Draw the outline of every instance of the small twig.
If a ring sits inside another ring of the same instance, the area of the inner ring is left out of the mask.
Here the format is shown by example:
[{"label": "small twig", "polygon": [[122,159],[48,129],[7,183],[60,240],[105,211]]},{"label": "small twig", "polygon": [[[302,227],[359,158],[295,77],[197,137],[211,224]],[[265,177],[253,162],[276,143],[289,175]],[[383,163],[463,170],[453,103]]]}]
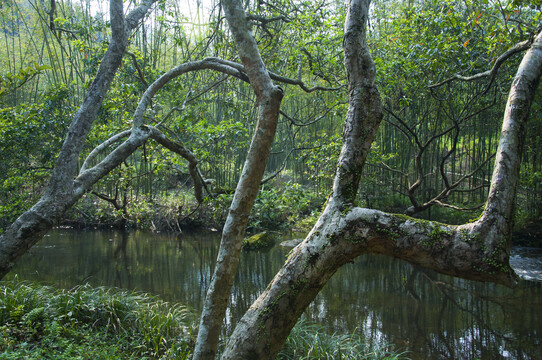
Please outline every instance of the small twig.
[{"label": "small twig", "polygon": [[247,14],[247,19],[252,21],[256,21],[262,24],[263,25],[265,25],[269,23],[279,21],[289,22],[292,20],[287,17],[283,15],[270,18],[253,14]]},{"label": "small twig", "polygon": [[[198,211],[202,203],[203,202],[200,202],[195,209],[185,216],[179,220],[177,220],[181,222],[183,221],[187,218],[193,214],[197,211]],[[180,225],[179,228],[180,230]]]}]

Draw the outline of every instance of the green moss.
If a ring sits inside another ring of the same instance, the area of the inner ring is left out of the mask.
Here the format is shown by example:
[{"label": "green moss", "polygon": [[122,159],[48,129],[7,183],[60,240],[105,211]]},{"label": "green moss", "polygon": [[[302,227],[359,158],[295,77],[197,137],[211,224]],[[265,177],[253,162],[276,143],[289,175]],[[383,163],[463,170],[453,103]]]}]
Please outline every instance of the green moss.
[{"label": "green moss", "polygon": [[[392,214],[396,220],[397,219],[398,219],[403,223],[407,221],[413,222],[418,224],[424,228],[425,230],[429,231],[429,229],[436,225],[437,226],[441,225],[445,225],[447,224],[442,224],[435,221],[433,221],[422,219],[414,218],[407,215],[401,214]],[[396,226],[399,223],[395,222]]]},{"label": "green moss", "polygon": [[396,240],[402,235],[397,231],[396,231],[386,228],[380,227],[382,226],[377,225],[376,228],[376,230],[380,233],[384,234],[390,237],[394,240]]},{"label": "green moss", "polygon": [[[508,271],[508,267],[498,259],[498,255],[502,252],[507,241],[503,240],[498,245],[494,247],[490,254],[482,259],[483,262],[488,265],[492,269],[484,272],[492,274],[499,272],[504,272]],[[487,252],[487,247],[484,246],[484,252]]]},{"label": "green moss", "polygon": [[443,237],[451,235],[450,234],[450,232],[442,229],[441,225],[437,224],[432,228],[432,229],[427,239],[420,242],[423,246],[430,247],[439,248],[437,249],[442,249],[444,248]]},{"label": "green moss", "polygon": [[435,241],[441,241],[443,236],[451,235],[449,234],[451,233],[447,231],[442,229],[440,225],[436,225],[438,226],[435,226],[430,234],[432,240]]},{"label": "green moss", "polygon": [[341,210],[341,214],[343,217],[347,215],[352,209],[350,206],[346,205],[342,211]]},{"label": "green moss", "polygon": [[461,234],[460,234],[463,241],[464,241],[467,243],[477,242],[479,243],[481,242],[481,238],[479,233],[472,233],[467,230],[461,230]]},{"label": "green moss", "polygon": [[243,242],[243,249],[248,250],[257,250],[268,249],[274,246],[275,242],[275,237],[266,231],[265,231],[245,239]]},{"label": "green moss", "polygon": [[408,221],[408,220],[417,222],[420,221],[424,221],[409,216],[404,214],[400,214],[394,213],[395,214],[390,214],[395,218],[397,218],[403,221],[404,222]]}]

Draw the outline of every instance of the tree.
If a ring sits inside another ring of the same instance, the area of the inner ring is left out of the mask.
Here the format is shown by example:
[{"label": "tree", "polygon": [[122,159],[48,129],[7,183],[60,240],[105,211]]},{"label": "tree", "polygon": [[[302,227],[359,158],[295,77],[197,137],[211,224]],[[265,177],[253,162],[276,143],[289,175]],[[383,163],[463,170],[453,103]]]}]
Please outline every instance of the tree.
[{"label": "tree", "polygon": [[[349,102],[343,134],[343,143],[331,195],[320,218],[303,243],[294,249],[285,264],[265,291],[240,321],[228,342],[223,358],[273,358],[303,311],[338,268],[362,253],[378,253],[396,257],[454,276],[509,285],[514,284],[515,276],[508,263],[509,241],[525,124],[542,69],[542,34],[537,34],[518,71],[509,98],[489,196],[482,217],[474,223],[456,226],[442,224],[356,207],[356,197],[363,168],[383,115],[379,92],[375,85],[376,68],[366,42],[366,27],[369,14],[370,0],[350,0],[343,43],[349,90]],[[45,234],[68,208],[74,204],[95,182],[120,164],[141,145],[151,139],[184,157],[195,168],[197,162],[185,147],[170,140],[156,128],[145,124],[143,116],[154,94],[170,80],[190,71],[213,69],[251,83],[258,100],[258,123],[225,225],[216,268],[202,314],[194,359],[208,359],[215,357],[221,325],[240,252],[241,242],[251,208],[257,193],[274,136],[283,91],[272,83],[271,79],[296,84],[300,83],[268,72],[260,55],[241,2],[237,0],[225,0],[222,4],[243,65],[211,57],[183,64],[165,73],[147,88],[134,115],[132,129],[115,135],[94,150],[73,179],[82,145],[101,101],[125,52],[128,33],[151,6],[153,1],[145,2],[124,17],[121,1],[111,1],[112,38],[96,78],[69,129],[45,195],[33,207],[18,218],[0,237],[0,276],[4,276],[17,258]],[[95,155],[123,139],[128,138],[95,165],[91,165]]]},{"label": "tree", "polygon": [[120,64],[128,43],[128,36],[154,2],[149,0],[134,8],[128,15],[124,16],[122,2],[116,1],[111,1],[110,12],[112,28],[112,34],[107,52],[104,56],[97,74],[72,121],[59,154],[45,194],[32,208],[21,215],[0,237],[0,276],[4,276],[11,268],[15,260],[40,239],[58,220],[84,193],[88,188],[89,184],[96,181],[118,164],[114,164],[111,168],[99,168],[92,172],[86,172],[83,178],[79,177],[74,180],[73,176],[76,171],[80,152],[107,91]]},{"label": "tree", "polygon": [[459,226],[450,226],[433,222],[426,222],[373,210],[353,207],[363,166],[382,116],[379,94],[374,84],[375,68],[366,41],[366,25],[369,9],[369,0],[352,0],[349,5],[344,37],[345,64],[349,85],[349,107],[343,133],[343,144],[331,196],[319,220],[302,244],[296,247],[285,264],[264,292],[254,303],[239,322],[227,344],[222,359],[273,358],[280,348],[300,315],[337,269],[362,253],[378,253],[396,257],[451,275],[481,281],[492,281],[511,286],[515,281],[515,275],[508,262],[514,198],[518,180],[521,149],[524,135],[524,126],[542,70],[542,33],[537,35],[518,70],[509,98],[503,122],[503,128],[488,200],[482,217],[476,222]]},{"label": "tree", "polygon": [[452,1],[420,1],[375,2],[368,41],[379,72],[377,81],[385,107],[384,120],[376,139],[379,149],[385,157],[367,165],[360,195],[378,208],[428,219],[439,219],[457,224],[479,216],[489,188],[494,154],[497,148],[502,114],[511,80],[520,62],[511,57],[515,53],[523,53],[530,45],[527,34],[534,33],[539,23],[539,13],[525,6],[514,6],[510,3],[466,1],[460,4]]}]

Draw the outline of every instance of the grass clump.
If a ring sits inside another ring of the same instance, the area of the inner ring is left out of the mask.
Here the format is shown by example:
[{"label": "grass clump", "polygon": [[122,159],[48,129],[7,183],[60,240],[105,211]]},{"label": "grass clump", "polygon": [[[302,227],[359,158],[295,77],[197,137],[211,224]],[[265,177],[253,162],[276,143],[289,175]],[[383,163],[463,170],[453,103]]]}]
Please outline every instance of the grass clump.
[{"label": "grass clump", "polygon": [[161,301],[149,295],[130,292],[117,289],[100,287],[94,288],[87,285],[76,287],[70,290],[64,290],[16,280],[0,283],[0,359],[42,358],[47,359],[148,359],[160,358],[185,359],[190,357],[193,347],[193,330],[194,318],[191,312],[182,306]]},{"label": "grass clump", "polygon": [[[194,343],[194,315],[183,306],[165,302],[148,295],[111,288],[81,286],[66,290],[16,280],[0,283],[0,359],[104,359],[191,359]],[[323,327],[300,322],[292,331],[281,351],[277,356],[276,360],[301,359],[310,360],[345,359],[384,360],[407,359],[404,353],[396,353],[389,346],[371,347],[366,344],[361,335],[355,333],[348,335],[328,334]]]},{"label": "grass clump", "polygon": [[277,360],[303,359],[304,360],[339,360],[343,359],[354,360],[408,360],[405,352],[400,353],[395,351],[392,346],[384,345],[376,347],[368,345],[360,334],[356,333],[343,335],[334,333],[330,335],[321,325],[311,325],[301,320],[292,330],[282,350],[277,356]]}]

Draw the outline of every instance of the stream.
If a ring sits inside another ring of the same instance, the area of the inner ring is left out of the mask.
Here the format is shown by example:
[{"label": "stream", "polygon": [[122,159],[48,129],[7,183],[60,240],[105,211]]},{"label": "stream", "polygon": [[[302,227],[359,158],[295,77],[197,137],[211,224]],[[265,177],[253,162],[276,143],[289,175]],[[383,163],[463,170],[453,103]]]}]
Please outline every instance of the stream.
[{"label": "stream", "polygon": [[[417,359],[542,359],[542,249],[512,248],[511,265],[522,279],[516,288],[510,289],[499,285],[469,281],[450,277],[388,257],[376,255],[364,255],[339,270],[310,305],[304,315],[306,320],[324,325],[329,332],[344,333],[359,332],[370,345],[394,344],[397,351],[409,351],[409,358]],[[165,300],[180,302],[200,311],[217,255],[220,234],[214,233],[184,234],[178,236],[157,233],[90,230],[57,229],[52,231],[18,262],[6,280],[17,276],[22,280],[38,281],[66,288],[87,283],[97,286],[112,286],[155,294]],[[227,330],[231,331],[235,323],[266,286],[284,262],[290,248],[277,245],[267,252],[243,252],[231,296],[226,319]],[[286,236],[281,240],[288,240],[293,236]]]}]

